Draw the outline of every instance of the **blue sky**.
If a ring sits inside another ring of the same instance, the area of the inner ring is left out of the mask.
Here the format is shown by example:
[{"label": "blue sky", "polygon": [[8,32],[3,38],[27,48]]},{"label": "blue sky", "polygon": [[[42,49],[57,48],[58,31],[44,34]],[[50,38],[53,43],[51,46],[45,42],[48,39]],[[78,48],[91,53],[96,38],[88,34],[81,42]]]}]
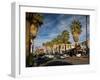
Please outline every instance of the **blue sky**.
[{"label": "blue sky", "polygon": [[[37,36],[35,40],[35,47],[41,47],[42,45],[42,43],[49,41],[50,41],[54,38],[64,30],[66,30],[70,32],[70,37],[69,41],[72,43],[74,43],[72,35],[70,29],[71,24],[73,20],[73,18],[74,18],[80,21],[82,25],[82,32],[80,36],[80,42],[87,40],[86,39],[86,16],[84,15],[78,15],[64,14],[54,14],[44,13],[42,14],[44,18],[43,19],[43,25],[41,25],[41,27],[39,29]],[[87,24],[88,32],[87,30],[88,34],[88,39],[89,37],[89,15],[87,18]]]}]

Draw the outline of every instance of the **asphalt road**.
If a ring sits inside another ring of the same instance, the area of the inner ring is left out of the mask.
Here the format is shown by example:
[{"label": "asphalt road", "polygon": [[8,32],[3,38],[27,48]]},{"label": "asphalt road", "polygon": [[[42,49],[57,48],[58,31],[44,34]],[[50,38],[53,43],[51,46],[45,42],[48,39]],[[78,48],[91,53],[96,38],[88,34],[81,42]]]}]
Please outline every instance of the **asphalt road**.
[{"label": "asphalt road", "polygon": [[75,65],[80,64],[89,64],[89,57],[67,57],[66,60],[67,62]]},{"label": "asphalt road", "polygon": [[89,64],[89,57],[77,57],[73,56],[75,57],[68,57],[64,59],[55,59],[48,61],[45,63],[39,66],[54,66],[67,65],[78,65],[85,64]]}]

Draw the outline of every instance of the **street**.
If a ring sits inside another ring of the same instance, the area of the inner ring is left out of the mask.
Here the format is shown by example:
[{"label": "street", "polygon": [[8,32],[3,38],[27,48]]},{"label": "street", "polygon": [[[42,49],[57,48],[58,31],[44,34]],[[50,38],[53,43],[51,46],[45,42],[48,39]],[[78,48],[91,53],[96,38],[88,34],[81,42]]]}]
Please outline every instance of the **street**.
[{"label": "street", "polygon": [[89,64],[89,58],[87,57],[78,57],[72,56],[74,57],[67,57],[66,59],[68,63],[75,64]]}]

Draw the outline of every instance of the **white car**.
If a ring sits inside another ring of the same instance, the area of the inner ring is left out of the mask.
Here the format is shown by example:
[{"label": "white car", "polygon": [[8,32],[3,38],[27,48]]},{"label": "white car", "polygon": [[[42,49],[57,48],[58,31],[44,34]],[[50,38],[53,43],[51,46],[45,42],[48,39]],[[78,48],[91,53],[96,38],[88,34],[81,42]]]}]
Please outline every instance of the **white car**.
[{"label": "white car", "polygon": [[46,57],[50,58],[54,58],[54,56],[52,55],[46,55]]},{"label": "white car", "polygon": [[77,57],[81,57],[81,54],[76,54]]},{"label": "white car", "polygon": [[66,54],[62,55],[65,57],[69,57],[70,56]]}]

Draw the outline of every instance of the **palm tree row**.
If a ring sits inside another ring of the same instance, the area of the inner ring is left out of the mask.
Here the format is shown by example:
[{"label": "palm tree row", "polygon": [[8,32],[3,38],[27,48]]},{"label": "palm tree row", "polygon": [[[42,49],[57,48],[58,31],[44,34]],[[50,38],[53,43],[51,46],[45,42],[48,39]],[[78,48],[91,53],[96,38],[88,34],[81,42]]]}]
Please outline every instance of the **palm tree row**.
[{"label": "palm tree row", "polygon": [[[66,50],[66,44],[67,44],[71,43],[69,41],[69,32],[66,30],[65,29],[62,33],[55,38],[48,42],[44,43],[43,42],[43,46],[47,47],[48,45],[50,47],[52,52],[53,52],[53,47],[54,45],[58,45],[58,46],[59,50],[58,48],[60,54],[61,44],[64,44],[65,46],[65,52]],[[57,50],[57,47],[56,48]]]}]

